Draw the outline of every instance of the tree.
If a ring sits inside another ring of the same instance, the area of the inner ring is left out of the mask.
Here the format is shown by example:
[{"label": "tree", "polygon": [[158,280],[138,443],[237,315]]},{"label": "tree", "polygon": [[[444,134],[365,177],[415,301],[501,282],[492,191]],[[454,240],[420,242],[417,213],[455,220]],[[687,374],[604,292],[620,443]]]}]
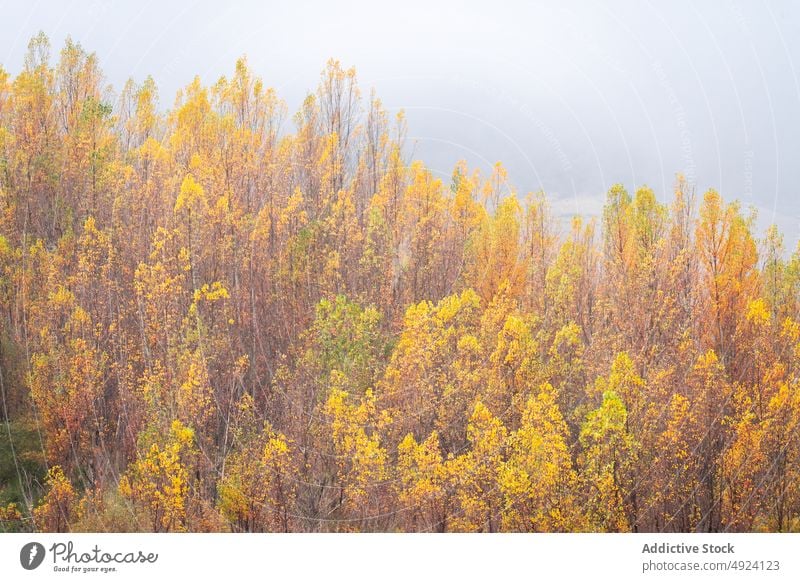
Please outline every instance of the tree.
[{"label": "tree", "polygon": [[119,481],[119,490],[122,496],[130,500],[141,513],[146,521],[141,525],[155,532],[184,531],[187,526],[187,508],[189,493],[189,466],[193,452],[194,431],[175,419],[171,425],[169,432],[163,442],[143,443],[143,450]]},{"label": "tree", "polygon": [[350,403],[348,393],[335,386],[342,382],[339,373],[331,379],[334,385],[323,410],[330,420],[330,431],[338,469],[338,484],[339,498],[333,510],[341,508],[349,514],[358,515],[366,527],[389,508],[382,501],[382,490],[387,486],[388,472],[388,456],[380,441],[381,425],[388,421],[379,414],[372,391],[368,389],[358,403]]},{"label": "tree", "polygon": [[631,470],[636,457],[636,443],[626,429],[627,418],[628,414],[624,404],[618,395],[611,391],[603,393],[602,405],[588,414],[581,430],[580,441],[583,450],[580,458],[581,474],[586,488],[590,523],[602,531],[629,531],[635,522],[629,498],[633,484],[631,477]]},{"label": "tree", "polygon": [[71,483],[60,466],[54,465],[48,471],[46,478],[47,490],[40,503],[33,512],[37,530],[45,532],[62,533],[71,531],[70,526],[77,513],[77,495]]},{"label": "tree", "polygon": [[481,402],[477,400],[467,426],[467,438],[470,448],[451,462],[451,471],[454,477],[457,507],[455,517],[450,520],[452,531],[497,532],[502,526],[500,515],[504,500],[497,482],[506,456],[508,433],[502,421],[493,415]]},{"label": "tree", "polygon": [[712,532],[720,529],[722,484],[719,473],[720,467],[718,462],[728,439],[727,417],[731,416],[731,388],[725,377],[725,369],[714,351],[710,350],[698,358],[688,380],[694,406],[698,412],[698,418],[702,431],[702,437],[696,448],[701,464],[701,472],[698,485],[698,508],[700,519],[697,526],[698,530]]},{"label": "tree", "polygon": [[254,401],[246,394],[239,403],[239,421],[236,428],[235,442],[236,448],[226,459],[223,474],[218,483],[219,509],[234,531],[259,532],[279,531],[288,532],[293,526],[293,506],[295,495],[295,486],[292,474],[292,452],[285,436],[276,432],[267,424],[260,428],[255,418]]},{"label": "tree", "polygon": [[509,436],[508,457],[503,464],[498,477],[498,483],[504,495],[503,530],[534,532],[570,531],[585,529],[585,524],[577,494],[577,475],[573,467],[571,454],[567,443],[569,434],[557,404],[553,387],[548,384],[541,384],[538,395],[530,397],[525,409],[520,428]]},{"label": "tree", "polygon": [[[748,219],[742,216],[736,203],[724,205],[717,191],[710,190],[705,194],[696,233],[697,248],[703,264],[703,284],[706,296],[705,304],[708,308],[698,314],[704,323],[706,346],[718,354],[724,365],[735,365],[738,351],[734,341],[747,301],[755,296],[758,287],[757,258],[756,246],[750,232],[753,217]],[[735,377],[736,371],[735,367],[731,370]]]},{"label": "tree", "polygon": [[104,374],[109,356],[96,348],[96,331],[87,312],[77,305],[74,294],[60,284],[48,297],[46,308],[49,312],[41,315],[41,350],[31,355],[31,366],[28,380],[32,397],[39,412],[39,418],[46,437],[47,453],[52,462],[63,465],[74,475],[80,474],[91,482],[98,461],[95,455],[108,428],[103,413],[105,408],[102,404]]},{"label": "tree", "polygon": [[452,502],[450,466],[441,454],[438,432],[434,431],[419,444],[410,432],[401,442],[398,447],[397,471],[398,477],[398,497],[401,504],[401,511],[411,516],[407,518],[407,528],[412,531],[432,531],[443,532],[447,531]]},{"label": "tree", "polygon": [[392,449],[410,432],[419,440],[436,428],[445,451],[455,451],[465,444],[465,421],[480,387],[479,378],[475,373],[481,370],[481,347],[477,338],[480,313],[480,300],[473,290],[467,290],[458,295],[447,296],[435,305],[425,301],[409,307],[405,315],[403,329],[395,345],[377,394],[382,408],[386,409],[393,418],[389,443]]},{"label": "tree", "polygon": [[69,38],[57,53],[41,33],[31,40],[22,68],[15,76],[0,68],[0,415],[7,439],[0,438],[0,517],[6,529],[202,531],[794,531],[800,529],[800,458],[796,431],[800,416],[800,248],[788,255],[778,228],[758,229],[754,214],[710,189],[698,202],[690,182],[678,174],[669,205],[654,188],[612,185],[597,219],[570,216],[564,233],[543,191],[518,197],[509,171],[498,161],[485,176],[462,160],[446,175],[409,156],[405,113],[391,115],[374,92],[362,100],[355,71],[332,59],[287,126],[285,105],[242,57],[227,74],[206,85],[198,76],[179,92],[168,112],[152,78],[128,81],[118,95],[107,85],[97,56]]},{"label": "tree", "polygon": [[697,528],[699,512],[696,499],[696,493],[703,466],[697,448],[702,439],[703,428],[698,419],[697,413],[687,398],[680,394],[673,394],[670,400],[666,425],[655,446],[654,465],[651,469],[658,486],[652,490],[645,509],[654,513],[653,520],[658,531],[692,531]]},{"label": "tree", "polygon": [[504,283],[508,285],[510,294],[515,298],[521,294],[525,276],[524,268],[522,263],[521,232],[522,208],[514,195],[505,198],[499,203],[493,217],[485,217],[480,227],[474,236],[471,246],[472,253],[469,259],[465,278],[467,286],[475,289],[484,302],[489,302]]}]

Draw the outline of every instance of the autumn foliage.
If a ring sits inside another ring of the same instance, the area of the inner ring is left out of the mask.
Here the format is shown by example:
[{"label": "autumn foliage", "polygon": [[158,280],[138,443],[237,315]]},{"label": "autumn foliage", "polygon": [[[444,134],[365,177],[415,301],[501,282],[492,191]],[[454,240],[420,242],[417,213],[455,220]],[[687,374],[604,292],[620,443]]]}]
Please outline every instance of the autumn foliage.
[{"label": "autumn foliage", "polygon": [[106,87],[96,57],[71,41],[51,60],[48,40],[34,37],[23,70],[13,79],[0,68],[0,371],[4,440],[16,426],[35,424],[41,436],[27,445],[10,439],[14,462],[3,460],[0,500],[1,529],[195,531],[800,531],[800,248],[791,255],[775,227],[760,236],[751,213],[712,190],[698,197],[680,175],[666,203],[644,185],[632,193],[612,185],[601,216],[561,223],[543,193],[516,195],[500,163],[485,177],[460,162],[446,181],[406,155],[404,115],[391,116],[374,95],[362,99],[354,72],[330,60],[318,86],[291,118],[281,100],[239,60],[231,76],[208,86],[195,78],[168,107],[161,104],[153,81],[129,82],[118,95]]}]

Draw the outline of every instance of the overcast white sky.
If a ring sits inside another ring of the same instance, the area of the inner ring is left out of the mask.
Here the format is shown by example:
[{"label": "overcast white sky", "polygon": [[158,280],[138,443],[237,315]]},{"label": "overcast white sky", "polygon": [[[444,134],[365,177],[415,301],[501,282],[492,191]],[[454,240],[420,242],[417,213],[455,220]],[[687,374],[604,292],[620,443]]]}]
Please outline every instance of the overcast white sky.
[{"label": "overcast white sky", "polygon": [[598,212],[609,185],[622,181],[630,191],[646,183],[663,199],[670,197],[676,171],[689,175],[701,193],[710,186],[759,210],[761,226],[774,221],[781,226],[790,247],[797,243],[800,221],[800,4],[790,1],[636,2],[437,2],[431,1],[357,2],[59,1],[0,1],[0,63],[13,74],[19,71],[29,38],[43,29],[58,52],[67,34],[98,55],[109,82],[119,89],[127,78],[155,77],[164,107],[171,107],[176,90],[198,73],[207,84],[232,71],[236,57],[246,54],[253,70],[278,90],[293,112],[307,91],[315,89],[320,71],[330,56],[356,67],[364,95],[374,86],[389,109],[406,109],[414,154],[446,178],[459,158],[486,171],[497,160],[504,162],[518,191],[545,189],[560,214]]}]

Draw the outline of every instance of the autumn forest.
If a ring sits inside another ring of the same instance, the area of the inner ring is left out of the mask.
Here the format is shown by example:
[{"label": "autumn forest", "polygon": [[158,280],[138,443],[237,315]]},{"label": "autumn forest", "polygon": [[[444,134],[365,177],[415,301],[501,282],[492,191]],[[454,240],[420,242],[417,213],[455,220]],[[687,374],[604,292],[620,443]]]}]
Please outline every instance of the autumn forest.
[{"label": "autumn forest", "polygon": [[800,249],[786,248],[777,228],[757,229],[754,212],[712,190],[698,192],[679,174],[670,193],[611,185],[601,215],[563,219],[553,213],[544,193],[517,194],[500,162],[483,174],[460,162],[445,178],[408,156],[404,115],[388,113],[377,96],[360,91],[354,71],[331,59],[298,111],[293,113],[241,58],[228,76],[206,86],[197,78],[173,98],[159,95],[153,79],[130,81],[116,92],[106,85],[97,57],[70,40],[58,53],[41,34],[31,40],[23,68],[15,78],[0,70],[0,531],[467,532],[628,532],[800,531]]}]

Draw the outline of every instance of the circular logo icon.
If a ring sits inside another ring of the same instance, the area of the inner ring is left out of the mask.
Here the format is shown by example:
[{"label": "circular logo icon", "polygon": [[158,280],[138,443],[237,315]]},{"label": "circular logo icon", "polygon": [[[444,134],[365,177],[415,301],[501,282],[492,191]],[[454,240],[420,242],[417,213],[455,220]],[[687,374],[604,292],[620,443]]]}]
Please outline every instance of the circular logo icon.
[{"label": "circular logo icon", "polygon": [[37,542],[29,542],[23,546],[20,552],[20,562],[23,568],[27,570],[32,570],[41,565],[45,557],[45,549],[43,545]]}]

